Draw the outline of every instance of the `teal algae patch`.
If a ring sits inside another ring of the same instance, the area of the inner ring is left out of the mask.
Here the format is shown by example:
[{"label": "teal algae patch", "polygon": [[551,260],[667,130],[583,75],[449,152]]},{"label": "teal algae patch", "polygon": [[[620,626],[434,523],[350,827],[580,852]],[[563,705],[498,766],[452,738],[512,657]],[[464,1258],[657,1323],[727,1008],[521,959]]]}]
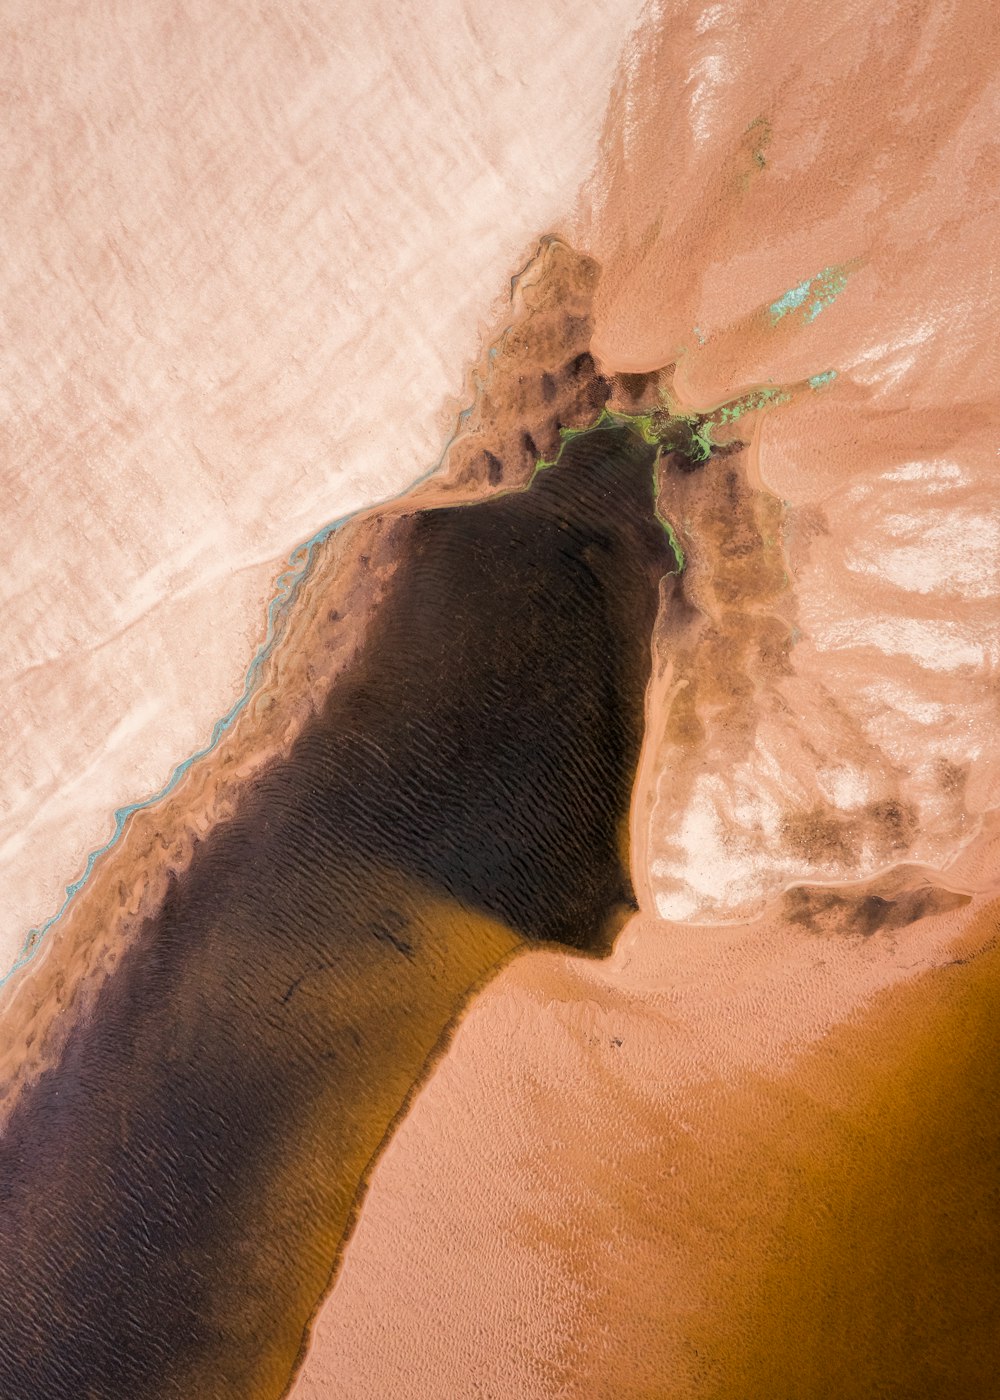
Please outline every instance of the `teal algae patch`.
[{"label": "teal algae patch", "polygon": [[847,284],[847,269],[843,266],[829,266],[813,277],[792,288],[770,305],[769,312],[772,320],[775,324],[787,315],[795,311],[801,311],[802,319],[807,323],[811,322],[841,294]]}]

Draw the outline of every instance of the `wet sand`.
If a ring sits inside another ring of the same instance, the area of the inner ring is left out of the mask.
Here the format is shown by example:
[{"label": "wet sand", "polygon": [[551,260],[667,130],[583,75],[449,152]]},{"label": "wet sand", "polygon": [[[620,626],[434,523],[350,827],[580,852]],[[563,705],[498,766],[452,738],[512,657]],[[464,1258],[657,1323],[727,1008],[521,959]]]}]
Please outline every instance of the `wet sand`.
[{"label": "wet sand", "polygon": [[481,502],[391,518],[398,567],[360,652],[285,759],[266,766],[227,818],[205,833],[50,1065],[19,1095],[1,1141],[0,1388],[5,1396],[276,1396],[284,1389],[310,1315],[330,1275],[362,1176],[443,1033],[474,987],[527,939],[604,952],[634,903],[628,872],[627,814],[641,738],[651,631],[675,554],[654,511],[653,448],[626,427],[607,427],[573,438],[528,487]]}]

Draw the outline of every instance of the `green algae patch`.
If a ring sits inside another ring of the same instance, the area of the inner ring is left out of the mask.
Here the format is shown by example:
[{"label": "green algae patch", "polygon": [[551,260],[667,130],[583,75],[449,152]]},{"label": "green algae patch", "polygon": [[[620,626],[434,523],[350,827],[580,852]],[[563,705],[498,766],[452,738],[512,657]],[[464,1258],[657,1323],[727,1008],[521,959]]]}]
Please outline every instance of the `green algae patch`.
[{"label": "green algae patch", "polygon": [[771,122],[764,116],[760,116],[750,123],[744,134],[752,138],[752,155],[755,165],[760,169],[764,169],[766,165],[765,151],[772,139],[773,132]]},{"label": "green algae patch", "polygon": [[800,311],[802,320],[806,323],[810,323],[839,296],[846,286],[849,274],[853,269],[849,264],[828,266],[813,277],[802,282],[786,292],[768,307],[772,323],[776,323],[794,311]]},{"label": "green algae patch", "polygon": [[[598,431],[613,428],[626,429],[638,436],[649,446],[657,448],[651,471],[651,492],[654,516],[666,535],[676,566],[672,573],[679,574],[685,566],[685,557],[674,526],[657,508],[658,486],[657,469],[662,450],[675,450],[663,440],[656,413],[636,415],[616,412],[605,407],[591,424],[580,428],[560,428],[560,449],[552,459],[539,458],[526,488],[515,489],[529,489],[539,473],[559,464],[565,450],[569,444]],[[709,444],[705,458],[712,448]]]},{"label": "green algae patch", "polygon": [[706,463],[723,444],[718,441],[718,434],[748,416],[790,402],[806,390],[815,391],[829,386],[838,377],[836,369],[827,369],[793,385],[761,385],[703,412],[680,410],[666,390],[662,393],[662,406],[634,414],[605,408],[586,426],[560,429],[560,447],[553,458],[538,458],[528,484],[529,488],[539,472],[552,468],[559,463],[568,444],[597,431],[612,428],[625,428],[640,437],[644,443],[657,449],[652,468],[652,487],[655,517],[667,535],[679,575],[685,567],[685,554],[674,526],[658,507],[658,466],[663,455],[676,455],[684,459],[692,470]]}]

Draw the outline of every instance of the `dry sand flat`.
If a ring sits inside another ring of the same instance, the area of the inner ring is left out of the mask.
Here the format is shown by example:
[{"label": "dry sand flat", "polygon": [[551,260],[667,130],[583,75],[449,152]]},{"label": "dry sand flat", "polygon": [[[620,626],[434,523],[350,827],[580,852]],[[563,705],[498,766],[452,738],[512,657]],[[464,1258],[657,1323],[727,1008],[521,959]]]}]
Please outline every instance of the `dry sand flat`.
[{"label": "dry sand flat", "polygon": [[[755,526],[790,565],[788,587],[754,598],[745,586],[698,599],[709,615],[703,671],[716,673],[694,774],[676,778],[681,745],[667,740],[652,816],[651,869],[658,909],[669,918],[703,918],[743,911],[818,861],[830,874],[883,864],[879,842],[861,830],[874,803],[896,812],[899,849],[916,860],[945,861],[997,798],[996,685],[999,656],[1000,533],[996,521],[997,412],[996,151],[993,135],[998,93],[992,10],[974,1],[950,7],[857,4],[836,8],[740,5],[662,7],[640,32],[608,115],[603,160],[578,241],[603,264],[596,306],[594,353],[605,370],[645,371],[676,363],[672,388],[678,403],[703,411],[762,387],[772,392],[816,380],[816,388],[772,409],[751,436],[749,480],[772,495],[778,516]],[[744,632],[765,611],[792,633],[787,675],[712,643],[741,611]],[[727,672],[740,684],[752,725],[738,724],[723,691]],[[699,710],[697,665],[677,703]]]}]

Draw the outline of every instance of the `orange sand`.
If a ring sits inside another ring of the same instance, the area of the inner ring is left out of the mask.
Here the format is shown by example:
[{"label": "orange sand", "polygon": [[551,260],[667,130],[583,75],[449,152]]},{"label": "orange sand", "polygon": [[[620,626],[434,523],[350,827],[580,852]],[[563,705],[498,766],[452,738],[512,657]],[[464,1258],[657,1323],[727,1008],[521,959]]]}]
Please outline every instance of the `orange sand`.
[{"label": "orange sand", "polygon": [[[808,1167],[850,1183],[849,1163],[877,1173],[908,1136],[888,1133],[866,1097],[903,1069],[917,1029],[927,1024],[943,979],[978,997],[977,963],[948,968],[950,958],[996,941],[998,910],[994,904],[977,923],[949,918],[919,927],[916,951],[900,936],[892,949],[843,938],[797,940],[775,919],[709,933],[640,920],[625,939],[634,945],[609,968],[538,954],[520,960],[480,998],[377,1169],[339,1280],[316,1324],[311,1351],[292,1395],[310,1400],[329,1397],[570,1396],[588,1400],[714,1395],[871,1395],[863,1370],[852,1388],[796,1387],[789,1380],[801,1337],[793,1326],[776,1344],[788,1389],[715,1389],[731,1366],[746,1360],[752,1298],[775,1268],[786,1267],[785,1306],[810,1287],[846,1288],[843,1269],[809,1277],[809,1232],[787,1228],[789,1212],[810,1209]],[[893,1289],[895,1260],[908,1237],[904,1226],[875,1222],[869,1240],[872,1294],[859,1302],[877,1313],[880,1291]],[[922,1106],[929,1127],[960,1135],[962,1124],[935,1098]],[[889,1189],[912,1203],[922,1188],[911,1167],[889,1179]],[[936,1157],[919,1163],[925,1188],[946,1189]],[[915,1018],[909,1012],[915,965],[925,973]],[[953,1251],[961,1258],[963,1217],[954,1212]],[[982,1346],[984,1337],[958,1327],[957,1340]],[[949,1037],[961,1040],[967,1005]],[[853,1104],[864,1130],[844,1115]],[[975,1284],[996,1288],[988,1270]]]}]

